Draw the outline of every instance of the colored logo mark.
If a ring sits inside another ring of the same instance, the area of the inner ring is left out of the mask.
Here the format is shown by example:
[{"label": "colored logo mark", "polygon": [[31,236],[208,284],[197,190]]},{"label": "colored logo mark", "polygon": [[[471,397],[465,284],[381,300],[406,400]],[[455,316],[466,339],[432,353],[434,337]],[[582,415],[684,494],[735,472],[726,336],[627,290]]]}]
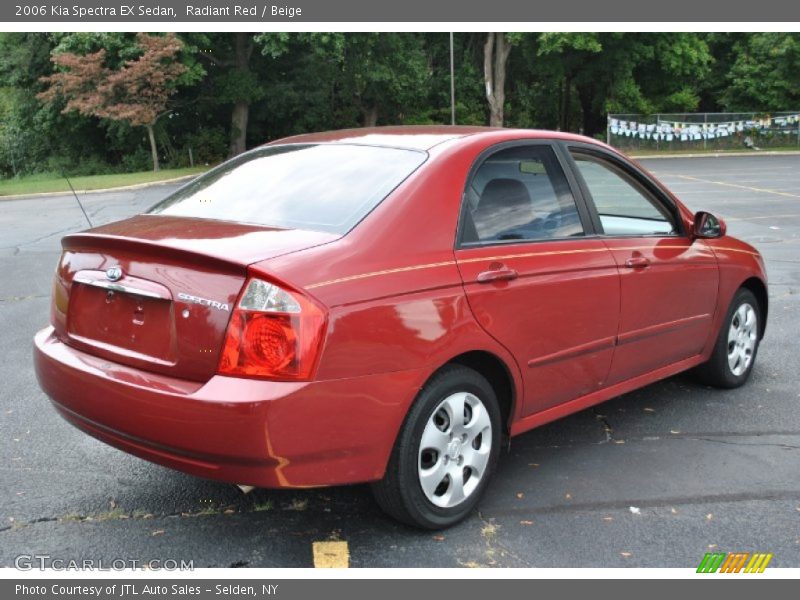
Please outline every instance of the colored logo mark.
[{"label": "colored logo mark", "polygon": [[741,572],[748,573],[763,573],[766,568],[773,557],[773,553],[748,553],[706,553],[697,569],[696,573],[737,573]]}]

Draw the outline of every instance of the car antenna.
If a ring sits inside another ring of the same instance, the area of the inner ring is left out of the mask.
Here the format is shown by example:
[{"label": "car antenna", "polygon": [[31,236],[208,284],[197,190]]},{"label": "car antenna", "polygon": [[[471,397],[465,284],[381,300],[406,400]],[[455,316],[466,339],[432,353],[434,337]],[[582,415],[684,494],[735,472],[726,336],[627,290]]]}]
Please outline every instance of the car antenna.
[{"label": "car antenna", "polygon": [[66,181],[82,212],[84,216],[90,227],[90,229],[94,227],[78,196],[75,190],[66,174],[62,172],[62,175]]}]

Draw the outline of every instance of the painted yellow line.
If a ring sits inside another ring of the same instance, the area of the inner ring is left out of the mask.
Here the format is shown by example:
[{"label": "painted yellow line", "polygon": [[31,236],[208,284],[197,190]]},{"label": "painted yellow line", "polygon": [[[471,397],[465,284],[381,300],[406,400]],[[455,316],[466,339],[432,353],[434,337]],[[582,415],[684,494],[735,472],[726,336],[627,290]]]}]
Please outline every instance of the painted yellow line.
[{"label": "painted yellow line", "polygon": [[349,550],[347,541],[322,541],[312,543],[313,553],[314,568],[349,568]]},{"label": "painted yellow line", "polygon": [[763,193],[783,196],[787,197],[800,198],[800,195],[771,189],[759,188],[724,182],[710,180],[684,175],[677,175],[677,177],[687,180],[718,185],[728,187],[742,189],[758,193]]},{"label": "painted yellow line", "polygon": [[732,221],[744,221],[766,219],[799,218],[800,214],[796,213],[792,214],[768,215],[755,216],[747,217],[726,217],[725,220],[729,222]]}]

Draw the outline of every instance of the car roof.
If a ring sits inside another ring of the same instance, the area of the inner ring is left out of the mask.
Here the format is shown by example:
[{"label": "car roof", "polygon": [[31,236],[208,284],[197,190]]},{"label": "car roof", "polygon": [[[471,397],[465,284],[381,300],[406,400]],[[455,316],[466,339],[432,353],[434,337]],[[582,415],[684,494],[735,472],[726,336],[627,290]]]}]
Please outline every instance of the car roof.
[{"label": "car roof", "polygon": [[539,138],[558,139],[597,143],[588,138],[574,134],[546,130],[526,129],[519,129],[473,126],[430,125],[428,126],[396,126],[356,128],[298,135],[273,141],[269,145],[309,143],[346,143],[403,148],[426,151],[443,142],[461,138],[477,136],[490,136],[496,139],[500,137],[510,140],[523,138],[534,139]]}]

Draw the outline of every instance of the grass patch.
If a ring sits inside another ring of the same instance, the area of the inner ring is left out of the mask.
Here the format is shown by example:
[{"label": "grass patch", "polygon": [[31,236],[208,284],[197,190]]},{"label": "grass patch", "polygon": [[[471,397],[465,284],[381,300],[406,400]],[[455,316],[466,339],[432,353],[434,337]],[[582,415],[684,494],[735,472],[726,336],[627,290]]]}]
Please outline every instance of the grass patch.
[{"label": "grass patch", "polygon": [[129,519],[129,515],[123,509],[119,508],[115,508],[109,511],[92,516],[93,520],[102,521],[125,519]]},{"label": "grass patch", "polygon": [[274,506],[272,500],[268,499],[261,503],[256,503],[253,507],[253,512],[261,512],[268,511],[272,510]]},{"label": "grass patch", "polygon": [[[192,168],[167,169],[156,172],[151,171],[90,176],[81,176],[69,179],[76,191],[104,189],[167,180],[185,176],[200,174],[209,169],[205,165]],[[59,174],[43,173],[33,175],[7,179],[0,179],[0,197],[19,194],[35,194],[53,192],[69,192],[69,187],[66,180]]]},{"label": "grass patch", "polygon": [[85,517],[79,514],[75,513],[71,513],[59,518],[60,521],[69,522],[79,522],[85,519]]},{"label": "grass patch", "polygon": [[75,513],[71,513],[58,518],[59,521],[66,522],[106,521],[113,520],[129,519],[130,515],[121,508],[117,507],[109,511],[88,515],[83,515]]},{"label": "grass patch", "polygon": [[195,512],[189,514],[188,516],[206,516],[215,515],[219,513],[219,509],[212,506],[208,506],[210,507],[205,507]]}]

